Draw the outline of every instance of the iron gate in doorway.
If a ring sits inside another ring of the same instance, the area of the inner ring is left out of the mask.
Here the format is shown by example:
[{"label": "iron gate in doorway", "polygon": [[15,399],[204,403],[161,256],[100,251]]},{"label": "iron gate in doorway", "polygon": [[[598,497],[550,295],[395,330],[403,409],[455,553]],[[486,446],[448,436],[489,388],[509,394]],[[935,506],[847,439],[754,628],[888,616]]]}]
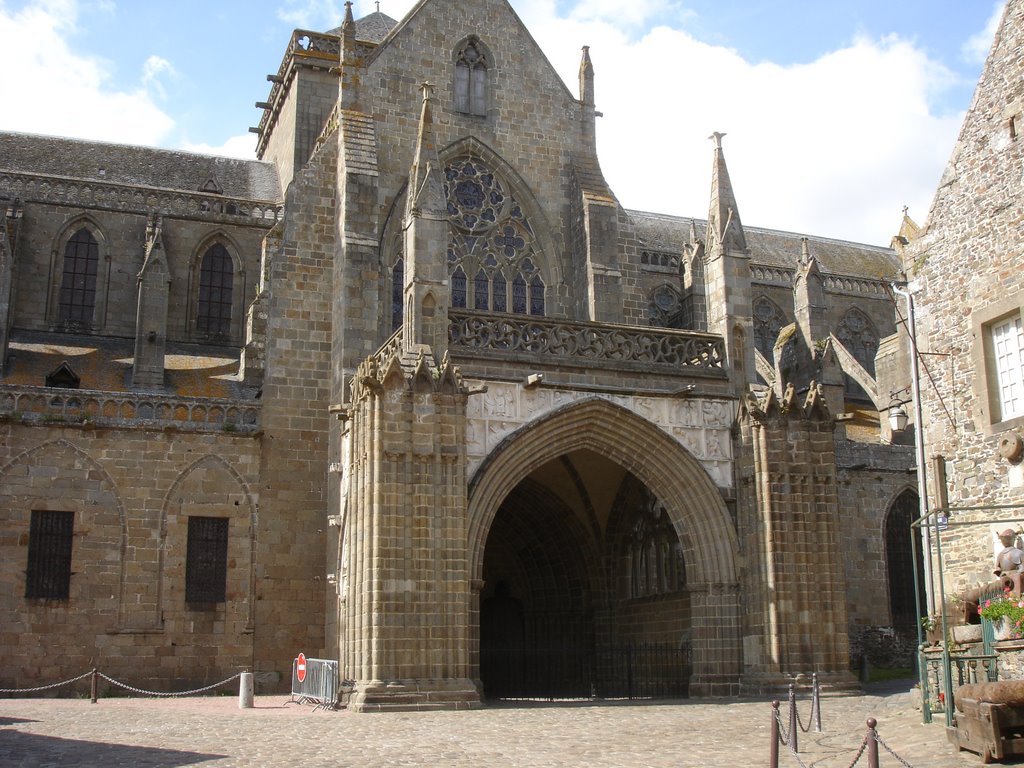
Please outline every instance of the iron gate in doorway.
[{"label": "iron gate in doorway", "polygon": [[594,648],[585,648],[568,646],[550,647],[481,648],[481,669],[486,697],[492,699],[568,699],[591,698],[619,699],[674,698],[687,697],[692,664],[691,646],[651,643],[638,643]]}]

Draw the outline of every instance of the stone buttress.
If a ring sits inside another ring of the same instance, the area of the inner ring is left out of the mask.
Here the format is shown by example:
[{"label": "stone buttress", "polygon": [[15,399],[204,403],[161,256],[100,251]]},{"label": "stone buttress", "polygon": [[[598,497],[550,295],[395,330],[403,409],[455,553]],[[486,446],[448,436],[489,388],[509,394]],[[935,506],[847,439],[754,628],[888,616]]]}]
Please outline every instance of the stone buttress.
[{"label": "stone buttress", "polygon": [[740,689],[751,694],[785,687],[796,675],[817,672],[824,685],[854,685],[849,669],[845,582],[840,533],[834,442],[834,423],[818,386],[814,382],[802,404],[791,385],[780,400],[771,389],[759,402],[752,394],[745,397],[739,417],[742,452],[738,523],[744,568],[741,577],[745,622],[743,630],[744,669]]}]

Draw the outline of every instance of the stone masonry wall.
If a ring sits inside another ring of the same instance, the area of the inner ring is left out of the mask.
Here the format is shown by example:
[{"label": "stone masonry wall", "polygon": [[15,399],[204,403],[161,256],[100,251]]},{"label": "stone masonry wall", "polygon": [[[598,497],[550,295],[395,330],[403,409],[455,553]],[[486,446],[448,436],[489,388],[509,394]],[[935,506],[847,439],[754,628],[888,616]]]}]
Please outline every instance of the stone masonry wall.
[{"label": "stone masonry wall", "polygon": [[[906,265],[919,288],[916,297],[918,342],[931,373],[922,375],[923,436],[928,456],[943,455],[949,504],[955,507],[1024,504],[1024,466],[1000,456],[1000,441],[1021,434],[1024,419],[1001,420],[995,388],[990,328],[993,322],[1020,316],[1024,305],[1024,272],[1022,265],[1021,201],[1024,189],[1020,168],[1024,162],[1024,139],[1020,136],[1024,109],[1024,62],[1019,54],[1024,44],[1024,3],[1011,0],[934,200],[923,234],[906,249]],[[948,595],[991,576],[995,532],[1007,527],[1020,528],[1024,509],[956,514],[942,541]],[[927,480],[934,508],[940,479],[930,461]],[[953,528],[953,524],[970,521],[977,524]]]},{"label": "stone masonry wall", "polygon": [[[137,686],[167,690],[213,683],[252,666],[254,635],[254,545],[266,532],[258,523],[259,440],[253,436],[228,433],[190,433],[169,429],[107,428],[91,426],[32,426],[5,420],[0,429],[0,687],[24,687],[64,680],[95,667],[111,676]],[[29,522],[33,509],[74,512],[70,597],[66,600],[25,599]],[[184,565],[188,515],[223,517],[230,519],[226,602],[200,608],[185,603]]]}]

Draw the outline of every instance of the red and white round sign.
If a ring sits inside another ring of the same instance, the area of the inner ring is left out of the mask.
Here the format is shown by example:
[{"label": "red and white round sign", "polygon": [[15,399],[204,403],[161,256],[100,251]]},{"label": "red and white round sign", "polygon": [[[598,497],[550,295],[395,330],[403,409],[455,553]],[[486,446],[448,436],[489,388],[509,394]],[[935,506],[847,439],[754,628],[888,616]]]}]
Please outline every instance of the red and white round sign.
[{"label": "red and white round sign", "polygon": [[296,662],[296,677],[299,683],[303,683],[306,676],[306,658],[304,653],[300,652],[297,657]]}]

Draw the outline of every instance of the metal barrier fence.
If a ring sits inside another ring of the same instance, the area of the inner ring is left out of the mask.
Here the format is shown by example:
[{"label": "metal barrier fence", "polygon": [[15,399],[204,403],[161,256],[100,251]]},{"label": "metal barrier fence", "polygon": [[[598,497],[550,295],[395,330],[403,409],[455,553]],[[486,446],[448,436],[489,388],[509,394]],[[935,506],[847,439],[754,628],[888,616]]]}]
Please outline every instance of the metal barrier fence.
[{"label": "metal barrier fence", "polygon": [[338,661],[308,658],[301,655],[293,660],[291,694],[301,703],[316,703],[315,709],[336,709],[338,705],[339,691]]},{"label": "metal barrier fence", "polygon": [[[771,739],[769,761],[769,768],[779,768],[779,744],[787,746],[791,757],[801,768],[809,768],[800,758],[796,746],[796,730],[793,723],[791,709],[791,725],[788,734],[783,726],[779,710],[780,701],[772,701]],[[867,768],[880,768],[879,755],[879,746],[883,747],[887,753],[905,768],[913,767],[890,747],[877,732],[877,722],[875,718],[867,718],[867,731],[848,768],[854,768],[863,756],[867,754]],[[811,765],[819,765],[818,761],[813,761]]]}]

